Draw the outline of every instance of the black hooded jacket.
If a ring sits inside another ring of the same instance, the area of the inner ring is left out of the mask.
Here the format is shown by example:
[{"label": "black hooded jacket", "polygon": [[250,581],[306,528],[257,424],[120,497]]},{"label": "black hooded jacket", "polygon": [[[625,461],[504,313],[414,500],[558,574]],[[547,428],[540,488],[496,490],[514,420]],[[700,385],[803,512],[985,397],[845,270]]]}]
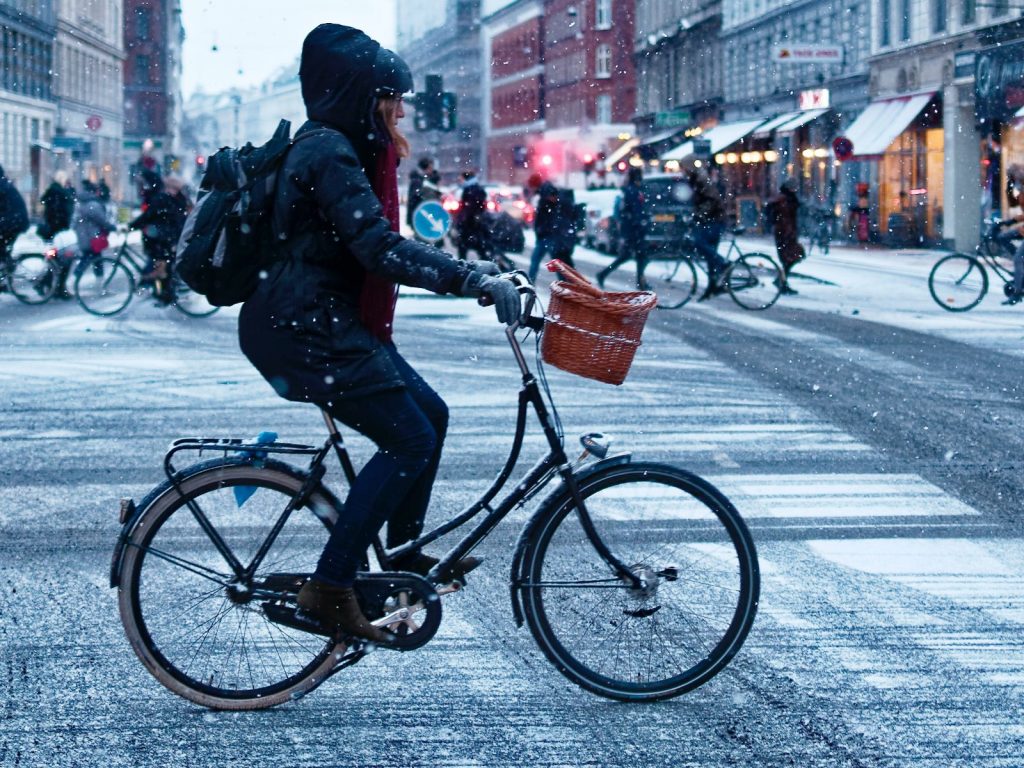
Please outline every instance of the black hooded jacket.
[{"label": "black hooded jacket", "polygon": [[376,118],[377,93],[401,93],[412,89],[412,78],[402,60],[357,29],[324,23],[311,32],[304,43],[299,77],[309,120],[300,128],[279,175],[275,212],[280,256],[240,314],[240,343],[244,353],[283,398],[327,404],[337,399],[403,387],[402,380],[380,342],[360,323],[359,300],[366,273],[374,273],[397,283],[458,296],[472,269],[433,247],[405,239],[393,231],[371,186],[377,154],[388,139],[386,129]]}]

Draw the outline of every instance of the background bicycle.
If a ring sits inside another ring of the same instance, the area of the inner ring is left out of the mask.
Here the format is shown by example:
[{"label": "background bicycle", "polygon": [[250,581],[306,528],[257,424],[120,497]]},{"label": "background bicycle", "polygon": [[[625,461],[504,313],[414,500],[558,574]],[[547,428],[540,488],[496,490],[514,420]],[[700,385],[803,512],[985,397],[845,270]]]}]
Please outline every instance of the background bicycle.
[{"label": "background bicycle", "polygon": [[825,207],[809,207],[806,212],[805,227],[805,233],[808,239],[807,256],[811,255],[816,247],[822,255],[828,255],[830,251],[830,245],[837,216],[832,209]]},{"label": "background bicycle", "polygon": [[[674,309],[684,306],[696,293],[699,282],[707,282],[706,262],[697,252],[692,237],[685,231],[674,233],[671,240],[656,243],[645,274],[652,288],[657,293],[659,309]],[[737,305],[748,310],[764,310],[773,305],[779,297],[782,283],[782,269],[770,255],[760,252],[743,252],[735,239],[745,232],[746,227],[736,227],[726,230],[731,234],[725,256],[727,263],[719,282]],[[703,281],[698,281],[698,273],[704,273]]]},{"label": "background bicycle", "polygon": [[[128,243],[126,234],[123,242],[113,253],[79,263],[75,268],[74,294],[83,308],[92,314],[103,316],[112,316],[124,310],[137,292],[148,293],[155,299],[163,294],[162,280],[143,283],[142,277],[147,261],[145,256]],[[193,317],[204,317],[215,313],[220,308],[210,304],[204,297],[191,291],[185,283],[172,273],[167,279],[174,281],[172,303],[180,312]]]},{"label": "background bicycle", "polygon": [[6,254],[0,255],[0,291],[7,291],[22,303],[33,305],[45,303],[53,296],[56,285],[54,265],[44,252],[23,252],[16,255]]},{"label": "background bicycle", "polygon": [[962,253],[954,253],[940,259],[931,270],[928,280],[929,290],[934,301],[942,308],[952,312],[960,312],[970,310],[981,302],[989,290],[989,269],[1003,282],[1003,293],[1009,297],[1013,291],[1013,255],[1017,244],[1001,238],[1002,228],[1015,222],[1004,222],[998,219],[989,219],[985,223],[982,239],[974,255]]}]

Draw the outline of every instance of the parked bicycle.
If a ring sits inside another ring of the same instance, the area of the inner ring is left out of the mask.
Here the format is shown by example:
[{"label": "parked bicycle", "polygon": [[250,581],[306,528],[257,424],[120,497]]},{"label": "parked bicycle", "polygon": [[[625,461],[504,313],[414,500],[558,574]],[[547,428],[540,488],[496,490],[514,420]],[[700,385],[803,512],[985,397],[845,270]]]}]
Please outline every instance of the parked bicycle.
[{"label": "parked bicycle", "polygon": [[24,253],[17,256],[3,254],[0,258],[0,291],[5,290],[23,303],[31,305],[42,304],[50,299],[55,289],[52,265],[44,253]]},{"label": "parked bicycle", "polygon": [[[509,454],[490,487],[468,508],[414,541],[389,552],[375,539],[371,552],[380,570],[360,573],[355,584],[364,612],[375,625],[395,633],[397,650],[411,651],[429,642],[442,622],[441,596],[465,586],[437,577],[473,550],[511,512],[554,484],[522,531],[512,558],[510,590],[515,624],[526,624],[545,655],[569,680],[598,695],[628,701],[649,701],[675,696],[703,684],[720,672],[739,650],[754,621],[759,595],[759,568],[754,542],[738,511],[718,489],[696,475],[665,463],[633,462],[629,453],[611,454],[601,434],[582,436],[583,454],[574,461],[566,455],[562,425],[541,367],[536,378],[523,355],[522,342],[543,332],[544,318],[535,314],[536,294],[520,272],[516,282],[526,301],[522,316],[505,331],[521,375],[517,420]],[[322,446],[222,438],[188,438],[175,441],[163,460],[167,479],[136,505],[129,499],[121,503],[122,530],[115,549],[109,583],[118,589],[120,615],[133,650],[162,685],[191,701],[215,709],[258,709],[297,699],[362,658],[369,649],[363,641],[337,636],[297,609],[296,594],[310,577],[330,531],[343,512],[340,500],[323,482],[326,458],[333,450],[350,484],[356,474],[334,419],[323,412],[329,436]],[[390,563],[477,519],[427,577],[389,570]],[[499,499],[520,456],[531,405],[548,443],[547,453]],[[217,452],[219,457],[178,469],[179,454]],[[305,470],[281,459],[309,457]]]},{"label": "parked bicycle", "polygon": [[824,255],[828,255],[830,251],[830,245],[837,216],[832,209],[823,207],[810,207],[808,211],[807,232],[808,240],[807,257],[817,248]]},{"label": "parked bicycle", "polygon": [[218,311],[219,307],[213,306],[201,295],[194,292],[173,273],[166,278],[143,282],[142,278],[147,261],[146,257],[130,245],[126,237],[113,256],[101,256],[79,264],[75,270],[74,294],[83,308],[92,314],[100,316],[116,315],[128,306],[137,292],[146,293],[158,300],[164,295],[164,280],[174,281],[172,304],[181,312],[192,317],[206,317]]},{"label": "parked bicycle", "polygon": [[978,305],[989,291],[989,268],[1003,283],[1003,291],[1006,296],[1013,294],[1013,264],[1012,260],[1016,245],[1000,237],[1001,228],[1016,222],[1004,222],[998,219],[988,219],[975,255],[957,252],[941,258],[934,266],[929,274],[928,283],[931,296],[938,305],[951,312],[961,312],[969,310]]},{"label": "parked bicycle", "polygon": [[[746,227],[736,227],[727,230],[732,236],[725,256],[727,263],[719,278],[719,286],[725,289],[737,305],[747,310],[763,310],[773,305],[779,297],[782,284],[782,270],[770,255],[759,252],[742,252],[735,239],[746,231]],[[676,240],[672,248],[655,250],[645,273],[658,297],[658,307],[662,309],[674,309],[684,306],[696,293],[698,286],[698,270],[707,275],[705,260],[698,252],[691,236],[686,234]]]}]

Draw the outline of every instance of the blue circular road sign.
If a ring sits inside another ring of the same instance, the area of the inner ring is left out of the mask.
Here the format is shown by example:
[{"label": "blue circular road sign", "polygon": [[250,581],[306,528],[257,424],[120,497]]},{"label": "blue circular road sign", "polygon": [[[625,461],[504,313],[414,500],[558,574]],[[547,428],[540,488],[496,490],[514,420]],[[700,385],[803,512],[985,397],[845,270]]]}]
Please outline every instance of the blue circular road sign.
[{"label": "blue circular road sign", "polygon": [[441,240],[447,233],[451,227],[452,219],[451,215],[442,205],[439,201],[432,200],[421,203],[414,211],[412,223],[414,231],[422,240],[433,241]]}]

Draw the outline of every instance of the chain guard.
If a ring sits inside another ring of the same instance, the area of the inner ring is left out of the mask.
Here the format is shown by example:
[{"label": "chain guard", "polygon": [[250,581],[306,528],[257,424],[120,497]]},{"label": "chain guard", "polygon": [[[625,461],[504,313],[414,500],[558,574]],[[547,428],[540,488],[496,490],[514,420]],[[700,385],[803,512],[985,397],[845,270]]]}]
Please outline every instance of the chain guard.
[{"label": "chain guard", "polygon": [[[357,573],[355,587],[364,615],[374,623],[386,616],[394,616],[394,621],[379,626],[394,635],[395,640],[385,647],[403,651],[416,649],[426,644],[435,634],[440,625],[442,613],[441,602],[435,589],[425,578],[406,572]],[[332,638],[334,632],[306,614],[297,611],[295,601],[297,593],[309,578],[310,574],[281,573],[268,575],[259,586],[263,589],[279,592],[277,599],[264,600],[261,604],[262,610],[271,621],[303,631]]]}]

